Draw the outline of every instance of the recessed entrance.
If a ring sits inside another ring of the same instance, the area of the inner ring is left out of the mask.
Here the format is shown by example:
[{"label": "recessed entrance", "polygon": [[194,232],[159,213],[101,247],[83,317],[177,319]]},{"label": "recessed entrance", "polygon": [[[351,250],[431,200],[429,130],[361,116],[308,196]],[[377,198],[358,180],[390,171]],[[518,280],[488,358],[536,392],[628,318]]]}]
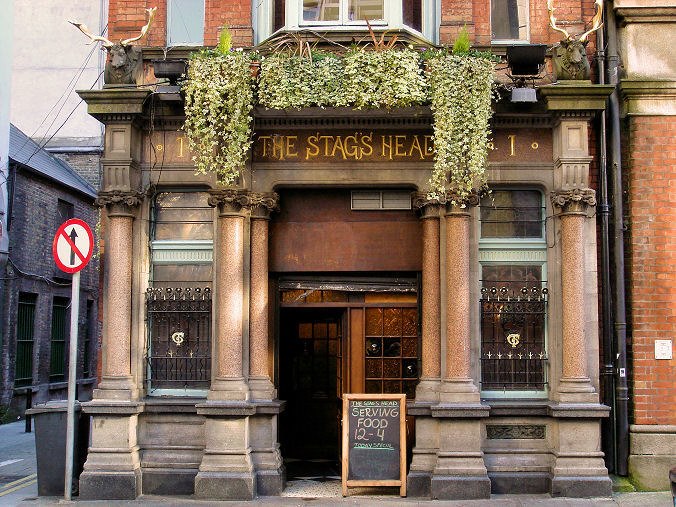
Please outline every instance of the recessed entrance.
[{"label": "recessed entrance", "polygon": [[301,460],[338,460],[340,445],[340,384],[344,309],[284,309],[281,314],[280,331],[280,397],[288,403],[281,419],[280,431],[282,452],[285,458]]}]

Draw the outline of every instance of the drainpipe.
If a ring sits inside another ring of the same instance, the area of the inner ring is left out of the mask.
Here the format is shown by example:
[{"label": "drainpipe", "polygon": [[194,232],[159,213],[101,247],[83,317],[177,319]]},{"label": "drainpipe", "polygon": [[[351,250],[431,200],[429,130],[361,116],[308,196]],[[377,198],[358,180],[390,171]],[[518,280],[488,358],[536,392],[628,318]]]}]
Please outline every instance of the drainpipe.
[{"label": "drainpipe", "polygon": [[[602,348],[603,352],[601,370],[602,402],[611,408],[610,417],[602,420],[602,447],[604,451],[605,464],[610,473],[614,472],[616,467],[616,455],[615,451],[616,439],[615,408],[614,362],[613,325],[609,235],[610,227],[610,209],[608,199],[607,145],[606,113],[604,109],[600,114],[599,125],[600,134],[599,139],[599,196],[597,210],[600,230],[601,272],[602,330]],[[599,84],[605,84],[605,44],[604,29],[597,31],[597,45],[596,58]]]},{"label": "drainpipe", "polygon": [[611,183],[611,196],[613,223],[614,307],[614,321],[616,362],[615,381],[616,410],[615,419],[617,436],[616,451],[616,459],[617,465],[615,473],[622,476],[628,476],[629,435],[628,412],[628,378],[626,338],[626,326],[625,275],[623,197],[620,133],[620,113],[618,92],[619,74],[619,59],[617,49],[617,29],[613,2],[606,2],[606,23],[608,42],[607,47],[608,83],[616,86],[609,98],[608,116],[610,136],[609,157],[609,179]]}]

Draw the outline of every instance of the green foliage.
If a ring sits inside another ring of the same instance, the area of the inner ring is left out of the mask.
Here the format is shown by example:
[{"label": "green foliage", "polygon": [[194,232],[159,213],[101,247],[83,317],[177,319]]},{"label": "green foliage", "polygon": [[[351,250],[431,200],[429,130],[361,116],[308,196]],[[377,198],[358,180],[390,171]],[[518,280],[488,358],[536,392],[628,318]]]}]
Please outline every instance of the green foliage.
[{"label": "green foliage", "polygon": [[217,174],[219,181],[225,184],[232,184],[237,180],[245,164],[252,138],[253,79],[251,75],[249,56],[241,52],[232,52],[224,55],[212,52],[202,52],[193,56],[190,61],[187,84],[184,86],[186,119],[184,128],[198,173],[212,172]]},{"label": "green foliage", "polygon": [[[434,119],[435,158],[428,197],[444,201],[450,194],[453,203],[463,204],[486,183],[487,144],[489,133],[494,64],[491,54],[469,52],[469,36],[465,29],[456,43],[457,48],[466,48],[464,54],[453,54],[446,48],[419,53],[407,48],[376,51],[352,48],[342,58],[330,53],[317,52],[301,55],[282,50],[262,59],[258,88],[258,102],[265,107],[277,109],[350,106],[355,108],[406,107],[431,103]],[[191,60],[186,88],[186,117],[185,128],[198,172],[215,172],[224,185],[236,182],[251,145],[252,120],[251,113],[254,102],[254,82],[250,70],[250,56],[242,52],[232,52],[224,55],[217,52],[202,52]],[[464,37],[467,43],[457,44]]]},{"label": "green foliage", "polygon": [[471,195],[484,188],[486,184],[487,146],[489,133],[489,121],[492,115],[491,100],[492,96],[494,67],[491,59],[472,56],[444,55],[428,60],[428,78],[431,90],[431,106],[434,117],[435,162],[430,184],[429,197],[438,199],[450,194],[454,204],[464,205]]},{"label": "green foliage", "polygon": [[219,34],[219,41],[217,47],[217,52],[223,55],[228,53],[231,51],[232,43],[232,35],[227,26],[224,26],[221,30]]},{"label": "green foliage", "polygon": [[379,51],[366,51],[354,48],[349,50],[344,59],[345,65],[346,103],[356,108],[373,107],[407,107],[413,105],[425,103],[427,99],[427,87],[419,61],[419,54],[410,49],[394,49]]},{"label": "green foliage", "polygon": [[470,41],[469,32],[466,26],[463,26],[462,30],[459,33],[458,37],[455,42],[452,49],[453,54],[458,55],[468,54],[470,50]]}]

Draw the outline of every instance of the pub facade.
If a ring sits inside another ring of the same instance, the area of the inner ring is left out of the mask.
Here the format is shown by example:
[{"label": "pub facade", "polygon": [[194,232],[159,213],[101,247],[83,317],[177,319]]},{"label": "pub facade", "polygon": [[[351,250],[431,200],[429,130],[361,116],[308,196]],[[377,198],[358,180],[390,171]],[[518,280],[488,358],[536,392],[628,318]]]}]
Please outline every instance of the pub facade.
[{"label": "pub facade", "polygon": [[[102,380],[85,409],[93,418],[92,439],[79,487],[82,498],[134,498],[141,494],[194,494],[197,498],[238,499],[282,495],[293,464],[340,461],[341,397],[346,393],[404,393],[407,399],[407,495],[440,499],[489,498],[492,493],[547,492],[557,496],[609,496],[612,488],[601,447],[601,423],[610,409],[600,401],[598,284],[594,138],[597,115],[605,109],[610,87],[587,80],[540,81],[536,101],[525,103],[494,99],[487,173],[489,191],[458,201],[448,195],[429,197],[429,183],[435,154],[432,110],[427,106],[366,109],[345,108],[253,109],[253,147],[237,183],[224,186],[211,174],[197,174],[184,132],[183,97],[164,93],[152,78],[152,60],[170,40],[178,2],[160,5],[156,35],[150,27],[140,86],[108,84],[101,90],[80,92],[92,114],[106,126],[102,184],[97,201],[104,217],[103,354]],[[237,45],[264,42],[278,28],[294,31],[312,16],[324,16],[317,25],[330,26],[331,14],[300,7],[311,2],[253,2],[268,7],[264,13],[242,1],[205,13],[200,45],[215,43],[215,18],[231,27]],[[428,2],[354,2],[335,2],[340,17],[348,5],[368,4],[387,26],[398,23],[401,35],[447,44],[462,26],[450,12],[457,2]],[[541,6],[530,5],[530,34],[499,32],[500,1],[494,1],[494,27],[477,6],[459,16],[472,24],[473,43],[500,53],[505,44],[554,41]],[[111,37],[124,29],[116,27],[117,2],[110,1]],[[581,29],[593,4],[576,7]],[[351,18],[350,31],[367,29]]]}]

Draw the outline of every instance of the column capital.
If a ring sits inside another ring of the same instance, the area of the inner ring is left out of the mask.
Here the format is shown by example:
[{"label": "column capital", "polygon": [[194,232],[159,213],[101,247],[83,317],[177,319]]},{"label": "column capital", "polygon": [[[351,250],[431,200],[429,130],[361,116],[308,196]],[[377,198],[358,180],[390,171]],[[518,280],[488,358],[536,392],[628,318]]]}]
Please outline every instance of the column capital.
[{"label": "column capital", "polygon": [[585,213],[588,207],[596,207],[595,190],[588,188],[573,188],[575,189],[553,191],[550,195],[552,204],[556,208],[561,208],[564,213]]},{"label": "column capital", "polygon": [[220,216],[235,215],[239,215],[242,207],[246,206],[249,201],[246,190],[242,189],[225,189],[223,190],[209,191],[210,195],[208,199],[208,204],[213,207],[218,207]]},{"label": "column capital", "polygon": [[94,204],[98,207],[106,207],[109,217],[118,216],[135,217],[135,209],[141,204],[145,196],[142,192],[134,191],[125,191],[116,190],[105,192],[99,192]]},{"label": "column capital", "polygon": [[274,192],[267,192],[263,193],[253,192],[248,192],[247,196],[248,202],[244,206],[251,210],[251,218],[256,219],[269,220],[271,212],[279,211],[279,195]]}]

